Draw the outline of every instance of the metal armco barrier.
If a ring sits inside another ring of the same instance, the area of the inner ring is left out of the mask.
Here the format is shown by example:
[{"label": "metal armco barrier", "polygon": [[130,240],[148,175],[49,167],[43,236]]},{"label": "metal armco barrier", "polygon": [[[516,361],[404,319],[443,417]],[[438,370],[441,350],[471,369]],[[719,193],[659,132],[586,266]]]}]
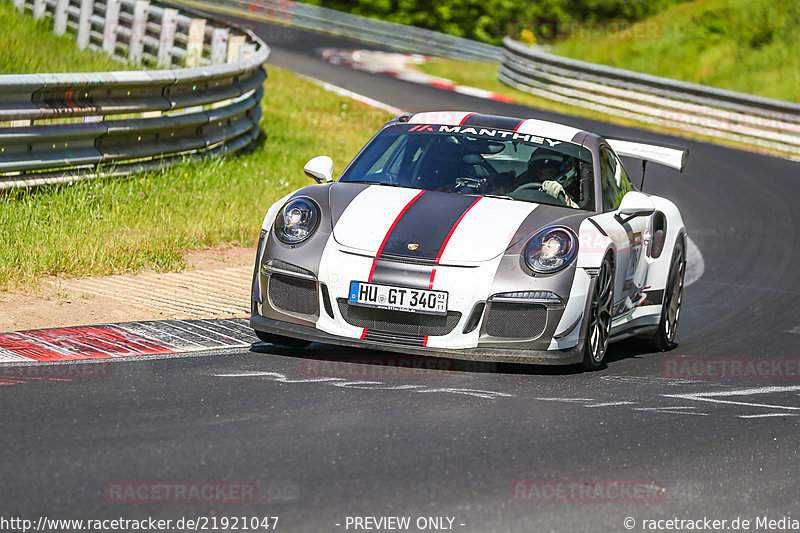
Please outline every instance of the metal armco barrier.
[{"label": "metal armco barrier", "polygon": [[131,63],[159,66],[167,70],[138,70],[96,73],[0,75],[0,189],[75,181],[96,176],[114,176],[164,167],[174,162],[232,153],[252,145],[258,136],[265,72],[263,65],[270,53],[268,46],[251,32],[198,14],[190,9],[142,0],[36,0],[32,3],[14,0],[17,8],[31,11],[34,17],[53,17],[55,33],[75,30],[78,47],[100,50]]},{"label": "metal armco barrier", "polygon": [[289,0],[183,0],[194,5],[203,5],[212,10],[227,7],[235,11],[293,26],[338,35],[395,48],[400,51],[405,52],[439,56],[465,60],[499,62],[503,48],[422,28],[383,21],[340,11]]},{"label": "metal armco barrier", "polygon": [[547,99],[640,121],[768,148],[795,155],[800,154],[800,104],[776,100],[643,74],[552,55],[506,37],[499,72],[499,80],[513,87]]},{"label": "metal armco barrier", "polygon": [[544,98],[616,116],[776,150],[794,157],[800,155],[800,104],[792,103],[663,78],[552,55],[509,38],[504,39],[503,48],[414,27],[386,22],[289,0],[177,0],[215,10],[227,8],[235,12],[294,26],[345,36],[396,48],[401,51],[467,60],[500,62],[499,79],[508,85]]}]

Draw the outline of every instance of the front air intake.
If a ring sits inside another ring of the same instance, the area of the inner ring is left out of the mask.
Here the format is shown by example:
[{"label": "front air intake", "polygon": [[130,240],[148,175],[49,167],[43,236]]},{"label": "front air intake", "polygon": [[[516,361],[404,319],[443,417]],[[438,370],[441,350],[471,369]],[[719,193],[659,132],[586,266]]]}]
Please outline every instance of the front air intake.
[{"label": "front air intake", "polygon": [[498,338],[527,339],[535,339],[541,336],[545,329],[547,321],[547,306],[540,304],[506,303],[501,302],[490,302],[485,325],[486,334]]},{"label": "front air intake", "polygon": [[441,336],[450,333],[457,325],[461,317],[461,313],[453,311],[448,312],[447,315],[436,315],[387,310],[350,305],[346,299],[341,298],[337,300],[339,311],[346,322],[358,327],[390,333],[410,335],[433,336]]},{"label": "front air intake", "polygon": [[279,310],[300,314],[311,315],[319,314],[319,306],[317,292],[317,282],[278,274],[269,275],[268,288],[269,298],[272,306]]}]

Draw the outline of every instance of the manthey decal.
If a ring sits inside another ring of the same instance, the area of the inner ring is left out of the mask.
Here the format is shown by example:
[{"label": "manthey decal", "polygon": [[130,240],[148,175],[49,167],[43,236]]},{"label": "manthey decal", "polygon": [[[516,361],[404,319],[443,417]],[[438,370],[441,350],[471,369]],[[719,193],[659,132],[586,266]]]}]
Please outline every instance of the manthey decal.
[{"label": "manthey decal", "polygon": [[527,134],[506,130],[471,126],[467,125],[461,126],[419,124],[412,127],[408,130],[410,133],[415,132],[446,133],[454,134],[471,135],[479,137],[492,138],[506,140],[519,141],[553,147],[563,143],[560,141],[536,135]]}]

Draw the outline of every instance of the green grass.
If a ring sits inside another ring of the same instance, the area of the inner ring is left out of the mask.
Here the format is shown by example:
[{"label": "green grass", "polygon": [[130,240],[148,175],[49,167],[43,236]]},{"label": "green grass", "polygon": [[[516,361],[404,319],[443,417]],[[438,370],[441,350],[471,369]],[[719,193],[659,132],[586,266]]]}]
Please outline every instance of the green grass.
[{"label": "green grass", "polygon": [[[674,5],[657,15],[636,24],[619,34],[602,35],[596,39],[580,39],[581,35],[553,44],[552,53],[650,74],[800,103],[800,56],[797,45],[800,40],[800,3],[795,0],[696,0],[688,3]],[[424,71],[463,83],[518,96],[521,92],[512,90],[497,81],[495,66],[487,64],[466,64],[456,61],[438,60],[421,67]]]},{"label": "green grass", "polygon": [[800,3],[796,0],[697,0],[688,3],[672,6],[656,16],[634,25],[631,31],[597,40],[570,39],[556,44],[552,50],[556,54],[641,72],[789,101],[800,101],[800,57],[797,44],[800,40]]},{"label": "green grass", "polygon": [[124,178],[95,180],[68,185],[11,191],[0,196],[0,291],[31,284],[48,275],[80,276],[125,273],[151,268],[166,272],[184,268],[184,252],[222,245],[251,246],[257,238],[267,206],[296,188],[312,183],[301,170],[307,159],[324,153],[333,157],[338,172],[390,115],[334,95],[288,72],[270,66],[262,122],[263,140],[252,153],[193,164],[187,163],[161,171]]},{"label": "green grass", "polygon": [[[313,156],[324,154],[332,156],[339,172],[390,115],[329,93],[289,72],[270,66],[263,103],[262,137],[254,152],[231,157],[179,165],[162,171],[121,178],[100,179],[72,184],[0,192],[0,291],[33,286],[45,276],[109,275],[151,269],[173,271],[185,268],[184,252],[219,246],[251,246],[257,238],[267,206],[292,190],[311,183],[301,168]],[[62,54],[47,26],[31,23],[26,31],[36,29],[27,40],[28,52],[8,56],[9,46],[0,47],[3,67],[14,72],[96,70],[118,67],[119,63],[78,51],[68,38]],[[0,15],[11,17],[10,34],[16,34],[17,18],[20,24],[32,22],[1,2]],[[47,54],[33,54],[36,49],[54,50]]]},{"label": "green grass", "polygon": [[81,53],[77,50],[75,35],[69,32],[63,36],[55,36],[52,31],[52,19],[46,18],[36,21],[29,13],[25,14],[20,13],[9,0],[0,0],[0,20],[3,24],[3,34],[0,38],[0,74],[76,72],[89,72],[133,69],[137,67],[116,61],[102,54]]}]

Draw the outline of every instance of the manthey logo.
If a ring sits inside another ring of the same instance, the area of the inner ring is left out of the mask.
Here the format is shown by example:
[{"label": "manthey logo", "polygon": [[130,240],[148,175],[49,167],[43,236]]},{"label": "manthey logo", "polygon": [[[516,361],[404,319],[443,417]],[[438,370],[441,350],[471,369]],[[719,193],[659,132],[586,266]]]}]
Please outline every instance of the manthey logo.
[{"label": "manthey logo", "polygon": [[513,140],[549,146],[553,147],[563,142],[551,139],[539,136],[527,134],[506,130],[467,126],[454,126],[440,125],[436,126],[424,124],[419,124],[410,128],[407,132],[420,132],[445,133],[470,135],[508,140]]}]

